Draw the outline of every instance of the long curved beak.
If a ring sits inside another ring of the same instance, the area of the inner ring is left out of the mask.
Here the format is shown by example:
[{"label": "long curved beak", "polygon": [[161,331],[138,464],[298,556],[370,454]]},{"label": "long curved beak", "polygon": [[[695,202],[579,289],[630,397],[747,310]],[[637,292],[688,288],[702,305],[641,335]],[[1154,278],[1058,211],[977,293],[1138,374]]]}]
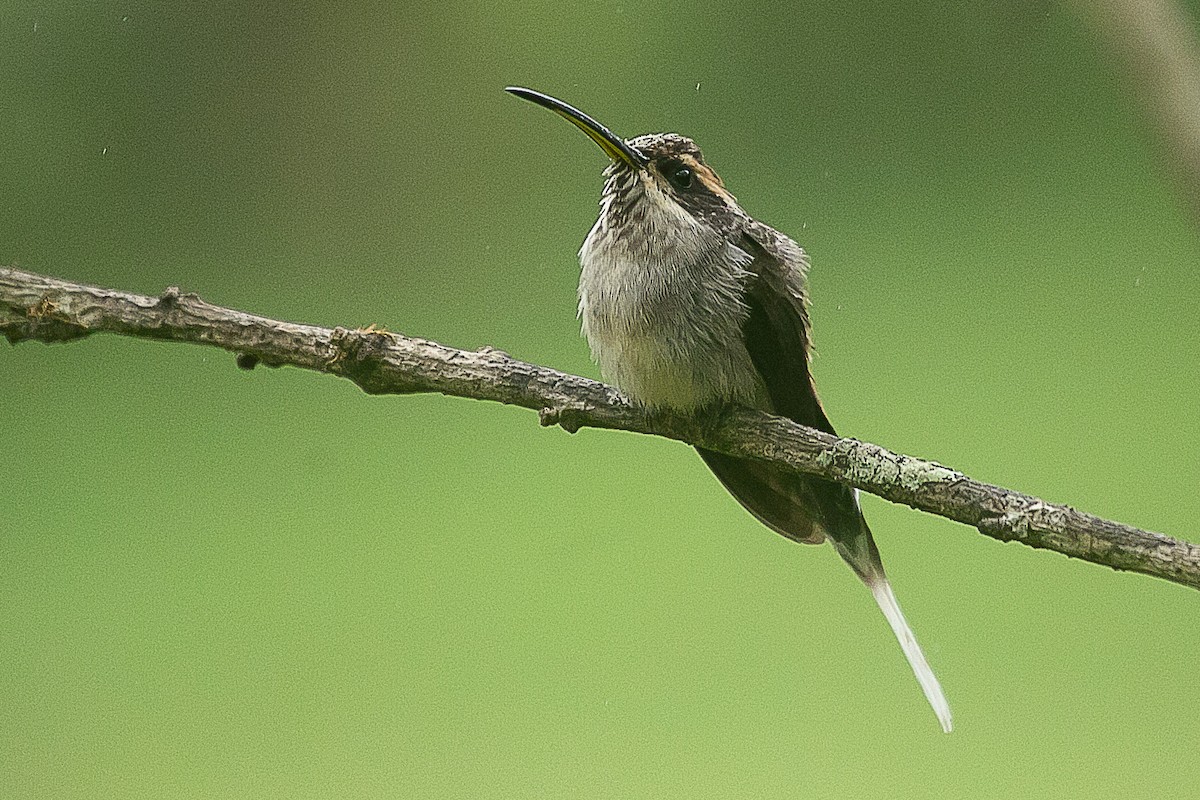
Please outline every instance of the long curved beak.
[{"label": "long curved beak", "polygon": [[562,101],[542,93],[527,88],[511,86],[504,89],[509,93],[548,109],[563,117],[587,134],[614,162],[622,162],[636,169],[644,168],[650,162],[647,157],[590,116]]}]

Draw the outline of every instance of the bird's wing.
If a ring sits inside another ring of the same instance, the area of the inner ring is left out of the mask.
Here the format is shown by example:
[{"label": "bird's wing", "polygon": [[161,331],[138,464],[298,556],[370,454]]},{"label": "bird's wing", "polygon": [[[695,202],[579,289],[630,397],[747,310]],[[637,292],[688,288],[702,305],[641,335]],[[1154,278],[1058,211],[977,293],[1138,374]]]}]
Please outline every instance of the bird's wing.
[{"label": "bird's wing", "polygon": [[[834,430],[821,405],[809,369],[810,336],[805,285],[807,259],[802,249],[791,239],[761,223],[750,221],[738,245],[752,256],[744,299],[750,311],[743,328],[746,348],[768,392],[772,412],[833,435]],[[701,450],[702,458],[741,504],[762,522],[787,538],[806,543],[820,543],[828,535],[853,568],[861,574],[877,567],[879,557],[852,490],[839,483],[795,473],[764,463]]]},{"label": "bird's wing", "polygon": [[805,252],[790,238],[761,223],[750,221],[740,246],[753,256],[745,299],[751,310],[744,327],[746,347],[767,388],[775,413],[831,434],[834,430],[823,409],[815,389],[809,367],[811,339],[805,282],[808,262]]}]

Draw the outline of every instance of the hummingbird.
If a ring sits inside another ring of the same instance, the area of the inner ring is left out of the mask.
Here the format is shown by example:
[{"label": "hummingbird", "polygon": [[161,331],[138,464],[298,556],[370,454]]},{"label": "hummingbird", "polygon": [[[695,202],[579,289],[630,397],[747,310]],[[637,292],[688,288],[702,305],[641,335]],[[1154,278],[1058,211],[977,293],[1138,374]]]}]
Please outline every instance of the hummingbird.
[{"label": "hummingbird", "polygon": [[[598,218],[581,246],[578,309],[583,334],[603,376],[635,404],[648,409],[692,415],[730,404],[745,405],[834,435],[835,431],[817,395],[809,362],[812,341],[807,284],[808,256],[794,240],[748,215],[707,162],[693,139],[674,133],[649,133],[625,140],[578,109],[554,97],[523,87],[507,87],[507,92],[557,113],[585,133],[608,156]],[[827,541],[869,589],[895,635],[944,731],[952,730],[951,711],[940,686],[900,608],[859,503],[858,489],[770,464],[697,448],[699,455],[732,496],[763,525],[797,543],[818,544]]]}]

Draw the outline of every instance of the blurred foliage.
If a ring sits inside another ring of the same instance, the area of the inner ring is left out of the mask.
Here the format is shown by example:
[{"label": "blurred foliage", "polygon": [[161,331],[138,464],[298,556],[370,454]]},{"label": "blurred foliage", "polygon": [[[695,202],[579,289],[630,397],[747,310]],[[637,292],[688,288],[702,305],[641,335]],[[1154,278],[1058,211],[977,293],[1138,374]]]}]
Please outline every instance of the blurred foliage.
[{"label": "blurred foliage", "polygon": [[[1200,696],[1191,688],[1199,652],[1196,592],[986,540],[957,525],[870,498],[864,501],[901,600],[948,692],[959,729],[942,736],[871,598],[826,548],[801,548],[765,531],[735,505],[685,446],[625,434],[539,430],[531,413],[439,397],[367,398],[343,382],[291,370],[242,372],[220,353],[105,337],[67,346],[0,348],[0,418],[9,466],[0,496],[0,783],[10,797],[1165,797],[1200,783]],[[594,217],[603,156],[572,128],[500,91],[515,82],[560,95],[624,134],[673,129],[693,136],[749,212],[794,236],[812,253],[818,384],[839,430],[1111,518],[1195,539],[1200,438],[1200,240],[1162,176],[1131,96],[1078,20],[1051,3],[592,4],[449,3],[7,2],[0,8],[0,263],[151,294],[173,284],[253,313],[330,325],[375,324],[468,348],[490,343],[524,359],[594,376],[574,318],[575,252]]]}]

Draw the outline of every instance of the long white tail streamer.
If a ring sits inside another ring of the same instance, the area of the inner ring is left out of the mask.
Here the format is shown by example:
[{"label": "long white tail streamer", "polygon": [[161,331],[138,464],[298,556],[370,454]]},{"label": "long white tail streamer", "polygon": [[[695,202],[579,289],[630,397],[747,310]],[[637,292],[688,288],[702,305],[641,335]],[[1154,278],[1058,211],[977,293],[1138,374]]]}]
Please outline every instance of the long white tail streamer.
[{"label": "long white tail streamer", "polygon": [[942,690],[899,606],[898,602],[889,582],[884,577],[867,582],[878,605],[891,627],[927,699],[938,718],[944,731],[948,733],[952,730],[952,716],[950,708]]}]

